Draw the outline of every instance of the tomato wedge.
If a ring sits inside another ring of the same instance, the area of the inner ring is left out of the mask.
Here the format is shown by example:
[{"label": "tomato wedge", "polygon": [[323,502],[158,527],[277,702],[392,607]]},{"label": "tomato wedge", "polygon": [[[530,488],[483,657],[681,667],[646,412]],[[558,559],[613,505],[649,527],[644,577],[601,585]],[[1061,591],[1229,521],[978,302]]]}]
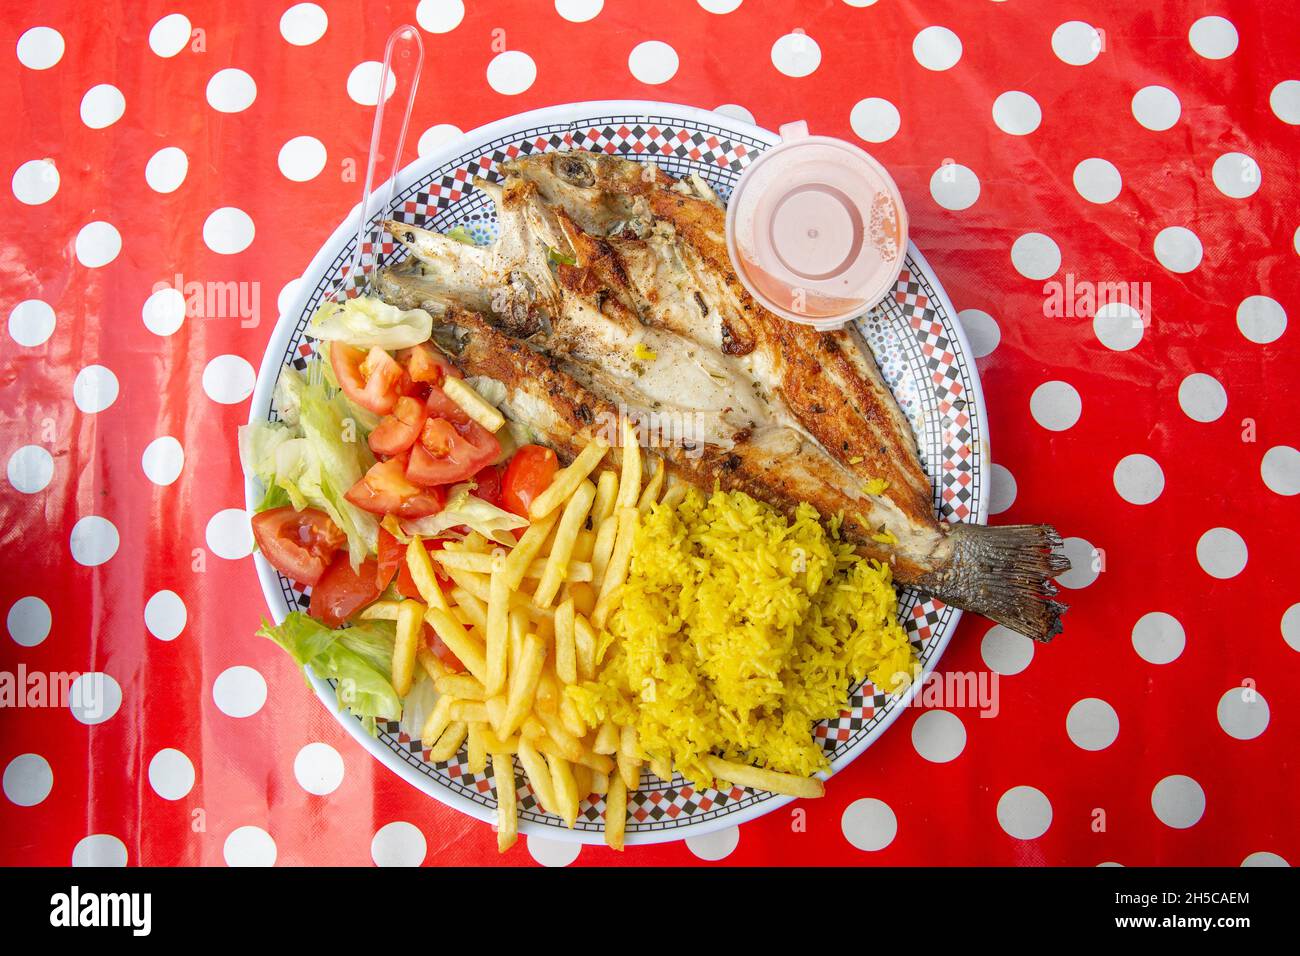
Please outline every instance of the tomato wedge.
[{"label": "tomato wedge", "polygon": [[473,495],[498,507],[502,507],[503,467],[499,465],[489,465],[475,474],[473,478],[476,484]]},{"label": "tomato wedge", "polygon": [[403,365],[412,381],[437,386],[441,386],[447,377],[463,377],[460,371],[454,367],[441,351],[429,344],[425,343],[418,346],[400,351],[397,356],[398,361]]},{"label": "tomato wedge", "polygon": [[501,489],[501,506],[520,516],[527,516],[532,501],[551,484],[558,467],[557,455],[552,449],[532,444],[520,447],[513,455],[506,470]]},{"label": "tomato wedge", "polygon": [[395,456],[409,450],[419,437],[427,416],[424,403],[412,397],[402,396],[396,399],[393,412],[383,418],[370,434],[368,440],[369,447],[376,455]]},{"label": "tomato wedge", "polygon": [[373,347],[367,352],[333,341],[329,350],[332,369],[339,384],[348,399],[361,407],[380,415],[391,413],[398,398],[404,391],[405,371],[385,350]]},{"label": "tomato wedge", "polygon": [[496,437],[472,420],[436,386],[431,386],[426,408],[429,417],[424,423],[419,442],[412,446],[406,477],[417,484],[430,485],[449,484],[466,480],[500,458],[501,448]]},{"label": "tomato wedge", "polygon": [[401,544],[396,537],[381,526],[378,533],[378,555],[376,579],[376,587],[381,592],[386,589],[400,568],[405,565],[406,546]]},{"label": "tomato wedge", "polygon": [[443,509],[446,499],[445,491],[441,488],[431,487],[411,497],[404,499],[394,513],[400,518],[409,519],[416,519],[439,513]]},{"label": "tomato wedge", "polygon": [[310,508],[296,512],[290,505],[258,513],[251,521],[253,534],[260,550],[271,565],[286,576],[302,584],[314,585],[319,581],[337,552],[346,542],[345,535],[324,512]]},{"label": "tomato wedge", "polygon": [[397,512],[404,501],[422,493],[424,489],[410,483],[405,477],[406,465],[405,455],[377,463],[345,493],[345,498],[358,507],[374,514],[384,515]]},{"label": "tomato wedge", "polygon": [[378,597],[380,590],[376,586],[378,575],[378,563],[373,557],[363,561],[358,572],[352,569],[347,553],[343,553],[334,558],[312,591],[309,614],[330,628],[338,628],[355,612]]}]

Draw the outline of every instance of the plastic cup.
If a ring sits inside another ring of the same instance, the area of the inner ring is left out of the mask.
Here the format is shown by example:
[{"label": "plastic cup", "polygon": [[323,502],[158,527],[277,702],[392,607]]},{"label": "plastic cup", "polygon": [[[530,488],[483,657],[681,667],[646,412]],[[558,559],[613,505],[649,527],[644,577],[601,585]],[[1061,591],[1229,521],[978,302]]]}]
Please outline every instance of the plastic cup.
[{"label": "plastic cup", "polygon": [[825,330],[837,328],[878,304],[897,282],[907,249],[907,216],[900,192],[885,167],[863,150],[837,138],[809,135],[805,121],[781,126],[782,143],[764,152],[742,175],[727,206],[726,233],[729,255],[744,286],[761,305],[783,318]]}]

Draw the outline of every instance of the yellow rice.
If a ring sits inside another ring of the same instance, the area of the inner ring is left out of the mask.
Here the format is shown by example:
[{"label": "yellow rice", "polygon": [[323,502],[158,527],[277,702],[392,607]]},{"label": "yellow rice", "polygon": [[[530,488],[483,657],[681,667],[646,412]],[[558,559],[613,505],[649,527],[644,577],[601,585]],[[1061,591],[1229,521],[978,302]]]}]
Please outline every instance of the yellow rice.
[{"label": "yellow rice", "polygon": [[804,776],[827,767],[827,757],[812,736],[812,723],[842,712],[851,686],[864,677],[890,692],[909,680],[916,656],[897,620],[897,602],[888,567],[859,558],[850,544],[839,540],[837,520],[827,532],[813,507],[802,504],[793,521],[744,493],[716,491],[708,498],[693,489],[676,508],[657,505],[640,520],[620,609],[610,617],[598,679],[568,690],[589,725],[607,719],[635,726],[647,757],[669,758],[680,772],[701,786],[713,782],[702,759],[710,753]]}]

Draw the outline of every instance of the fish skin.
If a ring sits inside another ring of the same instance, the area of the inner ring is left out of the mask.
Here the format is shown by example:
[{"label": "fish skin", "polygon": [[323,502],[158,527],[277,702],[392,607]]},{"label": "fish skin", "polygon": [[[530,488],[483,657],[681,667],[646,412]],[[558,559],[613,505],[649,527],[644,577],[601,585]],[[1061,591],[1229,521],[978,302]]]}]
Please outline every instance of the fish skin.
[{"label": "fish skin", "polygon": [[[824,515],[843,514],[842,532],[865,555],[890,565],[896,579],[1005,624],[1040,641],[1059,633],[1061,606],[1051,579],[1067,567],[1055,530],[1042,526],[948,525],[933,515],[931,483],[921,467],[912,431],[855,329],[824,333],[781,319],[758,306],[734,274],[725,246],[725,212],[712,191],[699,181],[676,181],[651,165],[577,151],[534,156],[503,164],[504,184],[475,181],[497,201],[502,239],[491,249],[457,249],[419,229],[392,221],[387,228],[421,262],[384,270],[379,292],[397,305],[433,308],[456,331],[452,357],[470,374],[488,375],[507,384],[507,412],[540,430],[563,453],[574,455],[598,430],[616,449],[622,432],[613,424],[625,407],[635,416],[675,401],[673,373],[684,376],[681,392],[700,395],[691,407],[704,415],[706,440],[689,449],[673,445],[655,447],[671,474],[697,485],[743,491],[789,512],[806,500]],[[670,351],[672,374],[638,372],[627,356],[635,342]],[[866,494],[865,483],[879,477],[888,483],[881,494]],[[892,544],[874,538],[881,528],[898,539]]]}]

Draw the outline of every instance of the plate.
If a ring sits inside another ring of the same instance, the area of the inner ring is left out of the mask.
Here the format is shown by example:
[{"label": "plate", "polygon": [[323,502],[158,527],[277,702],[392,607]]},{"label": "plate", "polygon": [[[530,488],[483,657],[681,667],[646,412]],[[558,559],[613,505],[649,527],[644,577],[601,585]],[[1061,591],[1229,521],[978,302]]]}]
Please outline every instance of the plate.
[{"label": "plate", "polygon": [[[642,101],[607,101],[570,104],[527,112],[475,129],[406,167],[398,176],[392,218],[442,231],[463,225],[481,242],[495,238],[495,217],[490,199],[469,184],[474,175],[495,178],[497,165],[516,156],[579,147],[654,162],[675,177],[698,172],[725,199],[748,164],[765,149],[780,142],[777,134],[723,115],[686,106]],[[972,352],[945,291],[920,252],[911,244],[902,274],[883,304],[857,321],[917,437],[922,463],[931,480],[936,511],[945,522],[986,522],[989,484],[985,410]],[[756,818],[789,803],[789,797],[743,789],[698,789],[678,776],[666,783],[645,773],[640,790],[628,795],[627,844],[646,844],[699,836]],[[345,728],[381,763],[433,798],[483,821],[496,820],[493,776],[471,774],[463,751],[448,762],[430,763],[427,748],[396,723],[381,724],[373,737],[356,718],[338,710],[333,686],[313,676],[313,688]],[[338,282],[346,286],[360,213],[359,207],[334,232],[310,263],[291,308],[279,319],[264,356],[252,402],[250,421],[277,419],[272,397],[278,370],[289,363],[302,370],[314,349],[304,331],[313,312]],[[847,709],[838,718],[816,724],[815,734],[830,756],[834,773],[868,748],[910,702],[921,683],[896,696],[884,695],[867,682],[854,689]],[[899,594],[900,618],[927,674],[934,669],[960,618],[961,611],[904,588]],[[574,829],[541,812],[516,763],[521,833],[554,839],[603,843],[603,801],[584,802]],[[254,560],[270,612],[277,621],[308,606],[310,590],[281,577],[258,553]],[[405,255],[388,235],[373,235],[363,247],[362,269],[378,268]],[[250,512],[261,497],[261,488],[249,478],[245,491]]]}]

